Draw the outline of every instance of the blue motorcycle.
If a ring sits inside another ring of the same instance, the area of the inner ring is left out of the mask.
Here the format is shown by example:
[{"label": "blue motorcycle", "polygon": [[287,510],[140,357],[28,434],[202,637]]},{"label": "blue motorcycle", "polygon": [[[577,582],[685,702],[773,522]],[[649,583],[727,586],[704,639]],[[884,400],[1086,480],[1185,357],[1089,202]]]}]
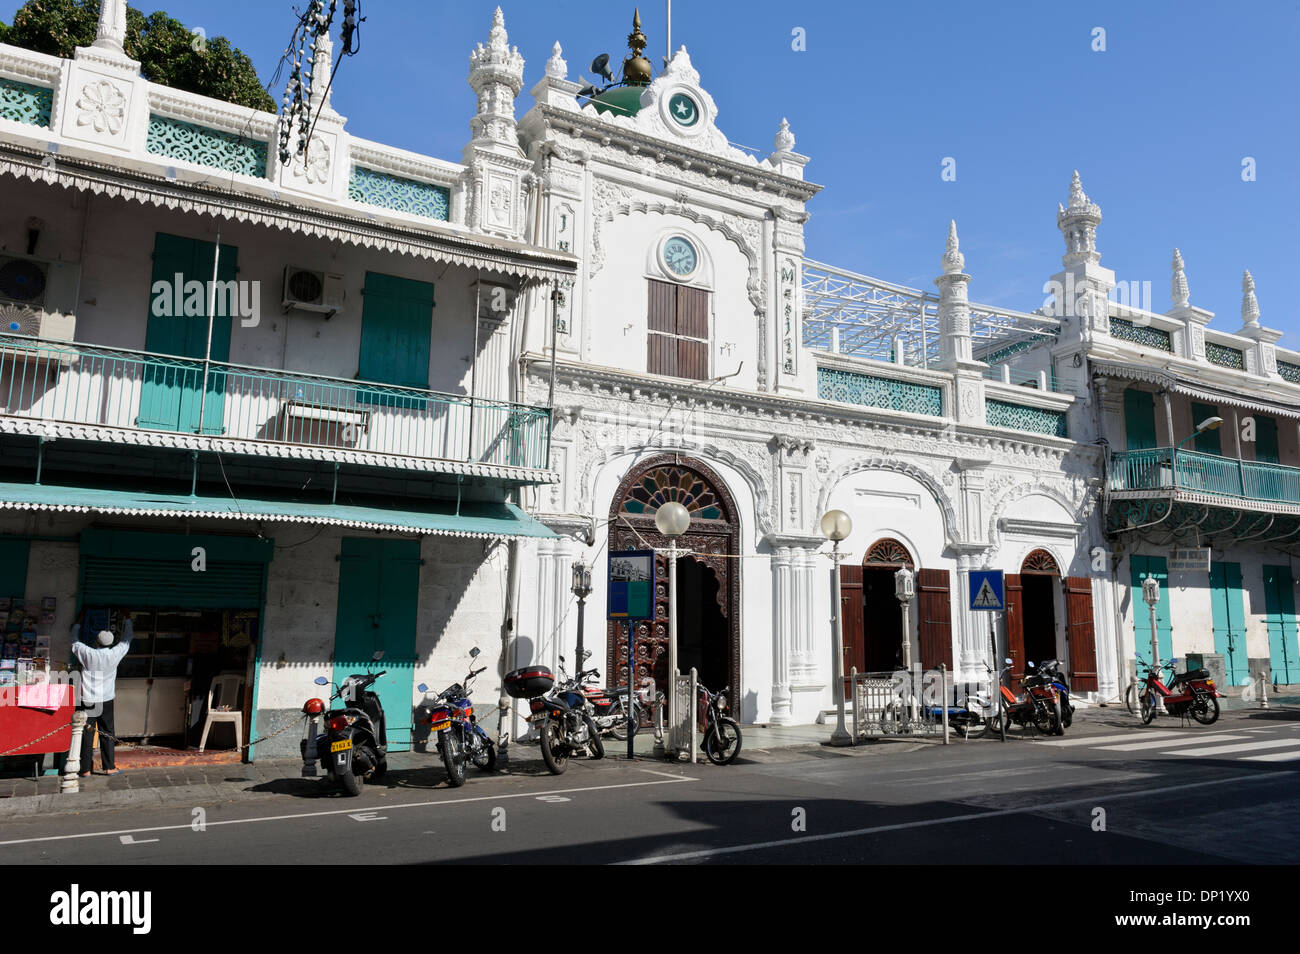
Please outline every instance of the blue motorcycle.
[{"label": "blue motorcycle", "polygon": [[1057,690],[1060,696],[1061,714],[1061,722],[1062,728],[1069,728],[1072,723],[1072,718],[1075,708],[1069,701],[1069,689],[1068,682],[1062,671],[1060,662],[1056,658],[1043,661],[1039,665],[1039,672],[1043,675],[1051,678],[1053,687]]},{"label": "blue motorcycle", "polygon": [[[463,683],[455,683],[437,695],[432,705],[422,703],[418,708],[415,723],[430,734],[437,732],[439,750],[451,786],[460,787],[466,782],[466,762],[471,762],[482,771],[491,771],[496,765],[496,747],[485,730],[477,722],[470,697],[472,681],[488,667],[475,670],[471,668]],[[471,659],[477,658],[481,651],[476,647],[470,651]],[[426,695],[429,687],[422,683],[417,688]]]}]

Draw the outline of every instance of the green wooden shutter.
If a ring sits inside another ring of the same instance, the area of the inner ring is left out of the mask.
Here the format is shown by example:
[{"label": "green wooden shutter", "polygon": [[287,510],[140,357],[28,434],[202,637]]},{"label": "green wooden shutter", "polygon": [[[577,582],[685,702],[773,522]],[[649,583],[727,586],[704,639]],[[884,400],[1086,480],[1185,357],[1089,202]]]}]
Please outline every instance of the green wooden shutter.
[{"label": "green wooden shutter", "polygon": [[364,292],[363,317],[358,376],[362,380],[408,387],[427,388],[430,356],[432,310],[435,305],[433,284],[367,272]]},{"label": "green wooden shutter", "polygon": [[[274,554],[274,542],[247,537],[89,529],[81,534],[81,600],[84,605],[206,609],[260,609],[263,601],[265,568]],[[201,571],[193,569],[193,548],[203,547],[206,567]]]},{"label": "green wooden shutter", "polygon": [[[144,350],[152,353],[202,361],[208,349],[208,308],[216,244],[164,233],[156,233]],[[202,388],[202,366],[151,360],[143,370],[141,400],[137,423],[141,427],[194,432],[199,428],[199,392]],[[225,380],[219,372],[209,376],[207,406],[204,416],[204,433],[222,434]],[[219,305],[219,313],[212,321],[211,361],[229,361],[233,315]],[[235,282],[238,272],[238,247],[221,245],[217,276],[219,282]],[[204,285],[201,313],[186,316],[184,286],[194,280]],[[166,307],[155,307],[154,286],[161,281],[170,289],[181,282],[180,313],[176,313],[175,295]]]},{"label": "green wooden shutter", "polygon": [[1157,643],[1161,660],[1167,662],[1173,654],[1168,587],[1167,563],[1165,558],[1134,555],[1130,557],[1131,579],[1131,599],[1135,630],[1136,652],[1145,658],[1150,656],[1150,610],[1142,598],[1142,580],[1152,575],[1160,582],[1160,597],[1156,607]]},{"label": "green wooden shutter", "polygon": [[1279,463],[1278,433],[1276,420],[1272,418],[1254,414],[1256,435],[1255,452],[1255,460],[1262,463]]},{"label": "green wooden shutter", "polygon": [[1129,388],[1124,393],[1124,406],[1126,441],[1126,447],[1129,451],[1157,447],[1154,400],[1153,394],[1134,388]]},{"label": "green wooden shutter", "polygon": [[1265,588],[1266,620],[1269,637],[1270,657],[1273,683],[1290,684],[1300,682],[1300,648],[1297,644],[1297,624],[1295,612],[1294,581],[1289,566],[1265,565],[1263,569]]},{"label": "green wooden shutter", "polygon": [[30,548],[30,542],[25,539],[0,539],[0,597],[25,599]]},{"label": "green wooden shutter", "polygon": [[1248,675],[1248,665],[1241,568],[1239,563],[1213,562],[1211,566],[1209,577],[1215,647],[1215,651],[1223,656],[1227,681],[1231,685],[1240,685]]},{"label": "green wooden shutter", "polygon": [[[1218,430],[1209,430],[1196,435],[1194,442],[1195,450],[1202,453],[1221,455],[1221,449],[1220,434]],[[1194,402],[1191,406],[1193,428],[1201,422],[1209,418],[1218,416],[1218,410],[1216,406]]]}]

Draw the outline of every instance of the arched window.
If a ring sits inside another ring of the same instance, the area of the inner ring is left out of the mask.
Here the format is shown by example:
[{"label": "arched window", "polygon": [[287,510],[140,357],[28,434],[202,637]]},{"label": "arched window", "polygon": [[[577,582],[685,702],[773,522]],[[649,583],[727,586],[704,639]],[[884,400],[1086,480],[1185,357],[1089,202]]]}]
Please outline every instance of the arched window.
[{"label": "arched window", "polygon": [[1021,574],[1035,574],[1060,576],[1060,570],[1055,560],[1049,552],[1040,548],[1032,551],[1025,557],[1021,569]]},{"label": "arched window", "polygon": [[728,520],[725,505],[717,493],[701,474],[686,466],[668,465],[657,467],[640,475],[629,488],[620,509],[626,513],[651,516],[665,503],[677,502],[685,506],[693,520]]},{"label": "arched window", "polygon": [[906,547],[900,542],[893,538],[883,538],[871,546],[864,557],[863,565],[884,566],[906,566],[914,569],[913,561]]}]

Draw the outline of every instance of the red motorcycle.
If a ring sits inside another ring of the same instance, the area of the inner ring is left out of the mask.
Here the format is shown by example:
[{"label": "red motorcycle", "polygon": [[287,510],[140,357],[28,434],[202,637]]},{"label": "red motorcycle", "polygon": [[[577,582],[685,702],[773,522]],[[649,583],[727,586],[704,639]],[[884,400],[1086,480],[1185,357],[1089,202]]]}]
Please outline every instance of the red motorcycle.
[{"label": "red motorcycle", "polygon": [[[1203,725],[1213,724],[1220,715],[1219,693],[1207,670],[1203,668],[1181,673],[1174,672],[1175,660],[1151,668],[1139,654],[1138,659],[1146,668],[1146,675],[1139,689],[1139,713],[1144,724],[1151,724],[1157,713],[1158,703],[1161,699],[1167,713],[1177,716],[1190,716]],[[1162,681],[1161,674],[1167,668],[1173,677],[1168,686]]]}]

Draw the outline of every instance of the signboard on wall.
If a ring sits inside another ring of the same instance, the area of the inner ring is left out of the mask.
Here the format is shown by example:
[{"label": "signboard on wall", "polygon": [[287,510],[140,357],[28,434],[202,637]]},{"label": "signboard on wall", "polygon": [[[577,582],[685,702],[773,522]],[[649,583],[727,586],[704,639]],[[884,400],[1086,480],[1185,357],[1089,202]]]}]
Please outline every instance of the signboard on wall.
[{"label": "signboard on wall", "polygon": [[633,551],[610,551],[608,558],[608,584],[607,617],[611,620],[641,620],[654,618],[654,550],[638,550]]},{"label": "signboard on wall", "polygon": [[1208,573],[1210,569],[1210,547],[1197,547],[1195,548],[1174,548],[1170,550],[1167,567],[1169,572],[1201,572]]},{"label": "signboard on wall", "polygon": [[969,608],[973,611],[1004,611],[1005,607],[1003,570],[972,570],[970,574],[970,599]]}]

